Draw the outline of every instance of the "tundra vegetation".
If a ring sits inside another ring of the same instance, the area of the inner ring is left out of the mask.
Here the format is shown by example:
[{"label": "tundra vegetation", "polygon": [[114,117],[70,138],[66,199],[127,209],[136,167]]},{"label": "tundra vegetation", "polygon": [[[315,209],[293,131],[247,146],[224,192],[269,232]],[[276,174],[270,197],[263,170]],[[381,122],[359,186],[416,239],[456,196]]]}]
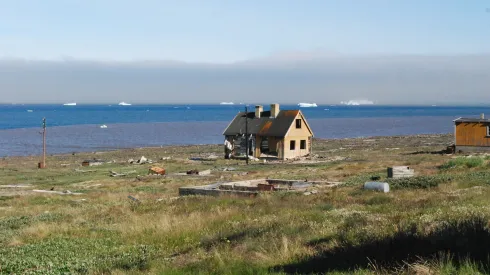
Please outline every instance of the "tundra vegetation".
[{"label": "tundra vegetation", "polygon": [[[490,272],[489,252],[490,184],[489,160],[484,156],[451,156],[441,151],[452,142],[452,135],[423,135],[419,136],[316,140],[313,148],[316,158],[292,163],[272,162],[252,162],[247,167],[242,160],[224,160],[222,145],[183,146],[130,149],[115,151],[48,156],[47,169],[36,169],[39,157],[4,157],[0,162],[0,274],[58,274],[62,273],[101,274],[319,274],[474,274]],[[178,187],[267,177],[271,178],[340,181],[346,184],[334,188],[318,187],[318,193],[306,196],[301,193],[281,192],[266,192],[254,198],[234,197],[178,196]],[[211,176],[148,176],[148,169],[153,166],[163,167],[170,174],[192,170],[212,169]],[[416,178],[386,179],[386,168],[395,165],[407,165],[416,170]],[[375,177],[390,183],[390,193],[379,193],[362,189],[363,183]],[[95,158],[112,162],[96,167],[80,167],[82,160]],[[156,163],[136,165],[126,162],[142,156],[152,159]],[[37,193],[32,189],[77,192],[81,195]],[[213,154],[220,157],[213,160],[191,161],[189,157],[206,157]],[[136,171],[125,176],[110,177],[110,170],[120,174]],[[237,171],[223,171],[225,167],[234,167]]]}]

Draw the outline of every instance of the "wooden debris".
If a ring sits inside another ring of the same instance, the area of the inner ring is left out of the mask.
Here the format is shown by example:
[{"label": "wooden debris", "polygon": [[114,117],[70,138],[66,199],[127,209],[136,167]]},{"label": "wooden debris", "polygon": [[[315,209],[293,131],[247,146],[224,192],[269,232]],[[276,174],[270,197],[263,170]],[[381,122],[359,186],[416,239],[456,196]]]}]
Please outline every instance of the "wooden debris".
[{"label": "wooden debris", "polygon": [[149,174],[164,175],[165,175],[166,172],[164,168],[158,167],[153,167],[149,169]]},{"label": "wooden debris", "polygon": [[42,193],[54,194],[65,195],[80,195],[84,193],[74,193],[68,190],[62,191],[57,191],[41,190],[32,190],[33,192]]},{"label": "wooden debris", "polygon": [[130,174],[136,173],[136,171],[132,171],[124,173],[118,173],[114,171],[110,171],[110,176],[113,177],[117,177],[126,176]]},{"label": "wooden debris", "polygon": [[97,159],[93,159],[91,160],[86,160],[82,162],[82,166],[97,166],[101,165],[105,163],[105,161]]},{"label": "wooden debris", "polygon": [[192,169],[194,170],[190,170],[185,173],[188,175],[209,175],[211,174],[211,170],[206,170],[200,171],[196,169]]}]

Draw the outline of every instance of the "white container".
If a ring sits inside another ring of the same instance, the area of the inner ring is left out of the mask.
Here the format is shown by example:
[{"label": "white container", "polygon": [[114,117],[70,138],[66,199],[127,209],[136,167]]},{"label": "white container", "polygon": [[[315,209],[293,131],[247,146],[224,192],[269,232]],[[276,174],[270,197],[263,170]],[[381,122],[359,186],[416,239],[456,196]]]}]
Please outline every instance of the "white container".
[{"label": "white container", "polygon": [[370,190],[381,191],[385,193],[388,193],[389,191],[389,184],[384,182],[366,182],[364,185],[364,189]]}]

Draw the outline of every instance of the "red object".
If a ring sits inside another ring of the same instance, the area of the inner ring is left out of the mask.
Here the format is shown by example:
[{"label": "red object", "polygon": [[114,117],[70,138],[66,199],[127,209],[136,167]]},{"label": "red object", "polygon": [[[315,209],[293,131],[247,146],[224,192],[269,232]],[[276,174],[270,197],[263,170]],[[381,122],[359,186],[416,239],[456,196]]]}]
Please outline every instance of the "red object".
[{"label": "red object", "polygon": [[153,174],[164,175],[165,175],[166,172],[164,168],[157,167],[153,167],[149,169],[149,172]]}]

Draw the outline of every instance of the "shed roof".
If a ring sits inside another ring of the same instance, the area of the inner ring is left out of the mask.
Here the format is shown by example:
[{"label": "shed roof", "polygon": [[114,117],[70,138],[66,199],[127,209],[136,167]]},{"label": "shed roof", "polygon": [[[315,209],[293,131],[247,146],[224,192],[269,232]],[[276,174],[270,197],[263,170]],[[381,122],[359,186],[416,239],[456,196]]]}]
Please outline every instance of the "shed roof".
[{"label": "shed roof", "polygon": [[255,117],[255,112],[247,112],[249,113],[241,112],[237,114],[237,115],[223,133],[223,135],[230,135],[245,134],[246,121],[245,117],[248,117],[248,134],[258,134],[264,136],[285,136],[297,115],[301,112],[298,110],[281,110],[276,118],[270,118],[271,112],[269,111],[265,111],[261,112],[260,118]]},{"label": "shed roof", "polygon": [[490,119],[472,118],[465,118],[461,117],[453,121],[456,123],[460,122],[465,123],[490,123]]}]

